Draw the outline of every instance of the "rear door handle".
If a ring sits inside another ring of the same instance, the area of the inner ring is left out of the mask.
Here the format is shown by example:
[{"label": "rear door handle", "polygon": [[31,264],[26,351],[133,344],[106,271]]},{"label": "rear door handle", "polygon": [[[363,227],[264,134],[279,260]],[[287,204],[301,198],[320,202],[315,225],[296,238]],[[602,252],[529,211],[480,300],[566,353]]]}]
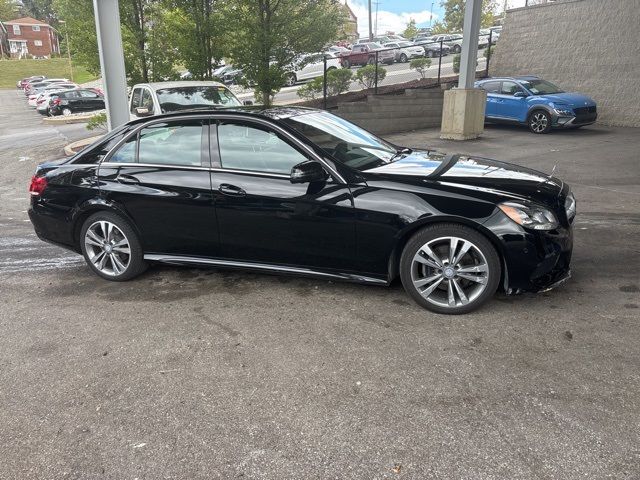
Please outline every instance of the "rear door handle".
[{"label": "rear door handle", "polygon": [[246,196],[246,191],[241,188],[234,185],[228,184],[221,184],[218,189],[222,194],[230,196]]},{"label": "rear door handle", "polygon": [[119,183],[126,184],[138,184],[140,183],[138,179],[136,177],[129,175],[123,174],[121,174],[116,177],[116,179]]}]

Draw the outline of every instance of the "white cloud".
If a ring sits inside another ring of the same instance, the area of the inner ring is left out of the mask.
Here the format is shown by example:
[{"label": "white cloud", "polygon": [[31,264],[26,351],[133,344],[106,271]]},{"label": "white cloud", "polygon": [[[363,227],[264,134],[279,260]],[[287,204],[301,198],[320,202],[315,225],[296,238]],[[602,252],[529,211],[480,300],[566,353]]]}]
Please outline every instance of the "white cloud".
[{"label": "white cloud", "polygon": [[[431,14],[429,10],[425,10],[414,12],[393,13],[379,8],[377,16],[377,34],[383,34],[388,31],[399,33],[403,31],[410,20],[414,19],[417,24],[429,22]],[[358,19],[358,29],[360,37],[366,37],[368,34],[368,8],[366,0],[346,0],[349,5]],[[372,3],[372,22],[375,29],[376,19],[375,4]],[[434,13],[432,20],[434,23],[439,17]]]}]

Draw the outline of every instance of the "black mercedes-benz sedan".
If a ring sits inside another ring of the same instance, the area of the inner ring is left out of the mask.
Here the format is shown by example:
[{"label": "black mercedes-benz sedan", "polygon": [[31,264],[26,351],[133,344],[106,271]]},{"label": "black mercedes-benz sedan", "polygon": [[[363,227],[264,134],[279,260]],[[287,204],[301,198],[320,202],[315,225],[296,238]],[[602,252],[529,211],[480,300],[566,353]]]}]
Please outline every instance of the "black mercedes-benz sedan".
[{"label": "black mercedes-benz sedan", "polygon": [[128,280],[142,273],[149,264],[204,265],[304,275],[386,285],[399,275],[406,291],[419,305],[439,313],[466,313],[482,305],[500,288],[509,293],[549,289],[568,278],[576,203],[568,185],[556,178],[525,168],[484,158],[396,146],[330,113],[313,109],[240,107],[231,110],[193,111],[136,120],[118,128],[71,158],[40,164],[32,180],[30,217],[38,237],[81,253],[94,273],[107,280]]}]

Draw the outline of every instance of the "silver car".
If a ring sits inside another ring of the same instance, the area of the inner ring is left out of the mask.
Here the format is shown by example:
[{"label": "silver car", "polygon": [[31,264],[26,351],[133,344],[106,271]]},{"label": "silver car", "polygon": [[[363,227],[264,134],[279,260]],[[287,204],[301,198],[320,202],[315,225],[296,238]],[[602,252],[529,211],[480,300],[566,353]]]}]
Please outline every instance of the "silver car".
[{"label": "silver car", "polygon": [[394,48],[395,62],[405,63],[409,60],[415,58],[423,57],[425,55],[425,51],[422,47],[407,41],[400,41],[396,42],[391,42],[384,45],[385,48]]}]

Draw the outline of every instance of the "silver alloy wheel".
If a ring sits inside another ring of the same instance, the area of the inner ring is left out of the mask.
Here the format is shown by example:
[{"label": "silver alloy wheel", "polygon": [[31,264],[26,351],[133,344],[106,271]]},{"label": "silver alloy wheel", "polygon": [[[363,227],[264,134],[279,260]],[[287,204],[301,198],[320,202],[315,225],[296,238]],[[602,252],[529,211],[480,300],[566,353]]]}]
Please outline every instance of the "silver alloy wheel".
[{"label": "silver alloy wheel", "polygon": [[441,307],[455,308],[466,305],[478,298],[486,288],[489,278],[489,268],[485,256],[477,246],[468,240],[457,237],[441,237],[430,241],[421,247],[415,254],[411,264],[411,279],[416,290],[429,302]]},{"label": "silver alloy wheel", "polygon": [[62,111],[63,116],[67,116],[71,115],[72,112],[71,111],[69,108],[64,108]]},{"label": "silver alloy wheel", "polygon": [[293,73],[291,73],[287,75],[286,80],[286,85],[289,86],[294,86],[296,82],[296,75]]},{"label": "silver alloy wheel", "polygon": [[89,260],[97,270],[106,275],[112,276],[116,276],[120,275],[126,271],[131,261],[131,250],[129,241],[120,228],[108,221],[104,220],[94,222],[87,230],[84,239],[86,253]]},{"label": "silver alloy wheel", "polygon": [[548,124],[548,119],[546,115],[541,112],[537,112],[539,113],[534,113],[531,119],[530,123],[532,130],[538,133],[543,132],[547,128]]}]

